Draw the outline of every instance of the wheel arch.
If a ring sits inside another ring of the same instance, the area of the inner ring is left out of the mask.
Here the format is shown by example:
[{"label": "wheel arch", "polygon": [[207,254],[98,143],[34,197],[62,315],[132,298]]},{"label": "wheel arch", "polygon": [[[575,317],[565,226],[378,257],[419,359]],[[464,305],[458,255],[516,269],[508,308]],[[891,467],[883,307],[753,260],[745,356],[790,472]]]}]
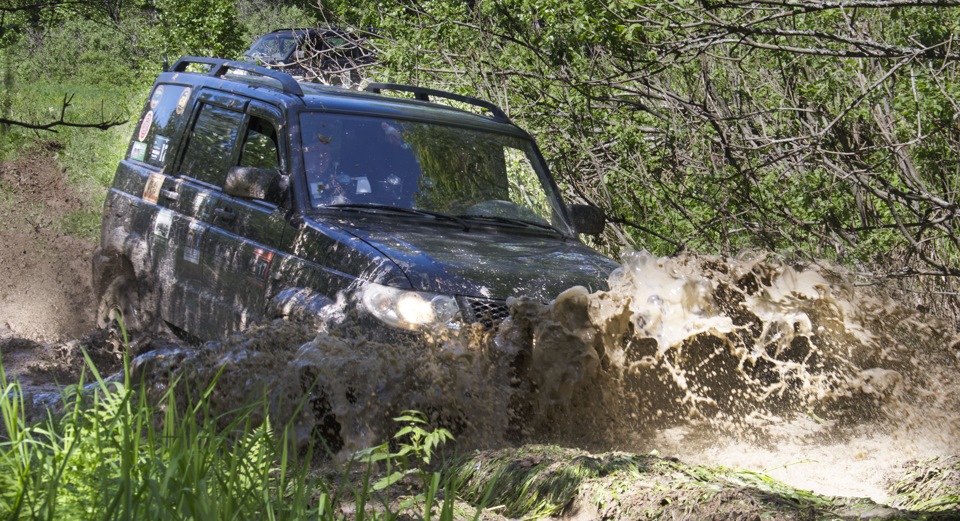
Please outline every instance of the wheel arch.
[{"label": "wheel arch", "polygon": [[94,294],[98,302],[112,281],[119,276],[128,275],[136,280],[141,307],[145,314],[146,324],[154,324],[159,316],[157,283],[146,241],[142,235],[114,229],[113,233],[105,234],[105,238],[94,253],[92,260],[92,279]]}]

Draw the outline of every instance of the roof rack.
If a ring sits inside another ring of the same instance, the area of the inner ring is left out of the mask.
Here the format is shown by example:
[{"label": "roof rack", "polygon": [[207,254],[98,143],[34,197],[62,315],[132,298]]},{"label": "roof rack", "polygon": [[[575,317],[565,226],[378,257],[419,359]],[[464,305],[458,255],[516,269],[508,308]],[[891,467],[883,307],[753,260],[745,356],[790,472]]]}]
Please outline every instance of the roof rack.
[{"label": "roof rack", "polygon": [[428,88],[397,84],[385,83],[370,83],[364,90],[372,93],[379,94],[384,90],[406,92],[413,93],[415,99],[423,101],[430,101],[430,96],[448,99],[465,103],[483,108],[491,112],[494,119],[509,123],[510,119],[499,107],[490,102],[476,98]]},{"label": "roof rack", "polygon": [[279,82],[284,93],[302,97],[304,94],[299,84],[288,74],[249,63],[216,58],[196,57],[183,57],[176,62],[171,69],[172,72],[185,72],[188,66],[192,64],[208,65],[210,69],[206,74],[216,77],[222,77],[230,70],[241,70],[273,79]]}]

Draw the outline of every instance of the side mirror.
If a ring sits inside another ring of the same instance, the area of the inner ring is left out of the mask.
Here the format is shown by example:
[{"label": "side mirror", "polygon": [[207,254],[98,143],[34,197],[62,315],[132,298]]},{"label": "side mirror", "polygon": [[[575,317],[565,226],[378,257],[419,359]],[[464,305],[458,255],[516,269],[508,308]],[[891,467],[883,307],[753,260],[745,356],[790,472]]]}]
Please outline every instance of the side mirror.
[{"label": "side mirror", "polygon": [[601,209],[593,205],[571,204],[569,208],[575,230],[579,233],[590,235],[598,235],[602,233],[605,227],[605,215]]},{"label": "side mirror", "polygon": [[289,188],[289,177],[274,170],[243,166],[234,166],[228,170],[224,187],[224,192],[229,196],[260,200],[282,206]]}]

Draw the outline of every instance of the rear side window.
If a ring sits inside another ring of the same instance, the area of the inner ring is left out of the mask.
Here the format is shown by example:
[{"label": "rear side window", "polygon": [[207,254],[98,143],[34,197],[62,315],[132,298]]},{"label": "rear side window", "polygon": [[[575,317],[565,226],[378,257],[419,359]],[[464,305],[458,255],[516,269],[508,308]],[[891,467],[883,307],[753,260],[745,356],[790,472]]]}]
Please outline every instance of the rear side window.
[{"label": "rear side window", "polygon": [[173,137],[179,135],[180,129],[184,123],[184,116],[191,92],[191,88],[179,85],[160,84],[154,87],[144,112],[135,130],[128,154],[128,158],[162,168],[172,159],[174,143],[172,141]]},{"label": "rear side window", "polygon": [[222,186],[225,180],[227,169],[234,164],[234,152],[241,123],[243,119],[243,113],[214,105],[203,104],[189,137],[181,168],[181,174],[218,187]]}]

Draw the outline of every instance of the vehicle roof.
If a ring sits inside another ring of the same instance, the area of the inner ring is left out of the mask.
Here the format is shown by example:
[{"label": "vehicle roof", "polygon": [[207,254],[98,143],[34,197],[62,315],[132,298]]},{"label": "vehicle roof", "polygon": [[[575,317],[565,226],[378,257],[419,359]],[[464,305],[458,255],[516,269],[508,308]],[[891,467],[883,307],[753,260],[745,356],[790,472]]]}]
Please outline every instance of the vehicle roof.
[{"label": "vehicle roof", "polygon": [[336,112],[379,115],[402,119],[425,119],[438,122],[486,128],[500,132],[523,133],[515,125],[489,117],[441,103],[436,103],[339,87],[305,83],[301,83],[304,93],[304,103],[308,108]]},{"label": "vehicle roof", "polygon": [[[209,72],[176,71],[176,67],[186,58],[176,63],[173,71],[161,74],[157,81],[208,87],[272,103],[280,106],[301,105],[308,110],[318,110],[348,114],[371,115],[401,119],[425,120],[439,123],[473,127],[496,132],[527,136],[526,132],[506,120],[493,118],[444,104],[339,87],[306,82],[296,82],[289,76],[281,72],[241,62],[202,58],[195,58],[193,63],[206,63],[215,62],[229,65],[227,73],[219,75]],[[229,71],[243,70],[254,74],[236,74]]]}]

